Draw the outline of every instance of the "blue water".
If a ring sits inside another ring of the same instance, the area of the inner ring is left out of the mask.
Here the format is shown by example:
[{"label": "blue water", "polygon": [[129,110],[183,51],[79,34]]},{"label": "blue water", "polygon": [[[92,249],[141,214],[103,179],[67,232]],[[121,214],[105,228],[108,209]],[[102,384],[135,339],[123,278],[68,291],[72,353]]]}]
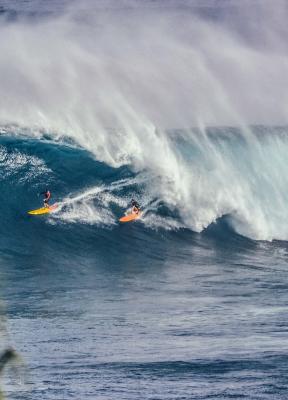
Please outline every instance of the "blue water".
[{"label": "blue water", "polygon": [[[119,181],[133,177],[133,173],[127,168],[114,169],[98,162],[85,151],[74,147],[45,140],[26,139],[7,135],[1,137],[1,160],[2,204],[1,241],[1,291],[7,318],[8,342],[16,348],[25,362],[29,373],[21,385],[10,371],[6,386],[11,399],[108,398],[139,399],[278,398],[285,398],[287,383],[287,273],[287,242],[258,242],[239,235],[232,231],[224,217],[201,233],[195,233],[187,229],[174,230],[154,229],[145,226],[145,222],[121,225],[117,223],[108,225],[60,219],[58,214],[65,213],[65,208],[51,217],[30,217],[25,211],[42,204],[38,194],[45,185],[49,185],[56,201],[83,188]],[[114,204],[113,215],[116,220],[124,210]],[[100,202],[95,194],[94,203]]]},{"label": "blue water", "polygon": [[[287,399],[287,381],[288,198],[288,141],[285,70],[287,63],[286,44],[279,39],[287,34],[285,12],[273,14],[270,8],[249,8],[232,1],[174,1],[84,2],[25,0],[19,1],[0,1],[0,83],[0,173],[1,189],[0,260],[1,350],[11,345],[20,356],[14,368],[8,365],[2,378],[2,388],[9,399],[34,400],[85,399],[138,400]],[[52,192],[51,203],[58,203],[57,212],[41,216],[28,216],[27,211],[43,206],[41,193],[47,188]],[[131,197],[142,205],[143,213],[140,220],[121,225],[118,220],[129,208]],[[261,40],[253,18],[255,9],[266,22],[261,25]]]}]

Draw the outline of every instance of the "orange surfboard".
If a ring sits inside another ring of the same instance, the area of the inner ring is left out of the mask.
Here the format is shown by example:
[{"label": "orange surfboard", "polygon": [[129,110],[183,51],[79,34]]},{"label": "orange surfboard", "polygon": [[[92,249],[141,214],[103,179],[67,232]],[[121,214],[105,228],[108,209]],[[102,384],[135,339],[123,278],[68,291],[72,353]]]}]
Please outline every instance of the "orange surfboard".
[{"label": "orange surfboard", "polygon": [[131,213],[120,218],[119,221],[122,222],[129,222],[137,219],[141,216],[142,212],[141,211],[137,213]]}]

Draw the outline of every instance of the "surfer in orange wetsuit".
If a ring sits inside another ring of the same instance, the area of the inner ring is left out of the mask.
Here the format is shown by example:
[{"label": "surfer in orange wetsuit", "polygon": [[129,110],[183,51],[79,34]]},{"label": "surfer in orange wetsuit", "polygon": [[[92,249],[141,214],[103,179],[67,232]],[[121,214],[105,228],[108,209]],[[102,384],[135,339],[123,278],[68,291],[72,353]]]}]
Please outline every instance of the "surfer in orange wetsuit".
[{"label": "surfer in orange wetsuit", "polygon": [[44,194],[44,207],[47,207],[45,208],[49,207],[49,204],[48,203],[51,197],[51,193],[47,188],[45,191],[40,194]]},{"label": "surfer in orange wetsuit", "polygon": [[133,198],[131,201],[132,211],[132,213],[137,214],[140,212],[140,206]]}]

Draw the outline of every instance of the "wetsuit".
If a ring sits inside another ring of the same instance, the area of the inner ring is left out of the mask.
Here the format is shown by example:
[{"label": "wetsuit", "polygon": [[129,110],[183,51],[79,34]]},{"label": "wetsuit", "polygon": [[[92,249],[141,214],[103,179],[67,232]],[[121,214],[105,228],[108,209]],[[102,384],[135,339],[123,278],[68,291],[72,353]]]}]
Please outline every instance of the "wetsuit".
[{"label": "wetsuit", "polygon": [[133,201],[131,202],[132,208],[132,212],[138,214],[140,210],[140,206],[139,203],[135,202],[137,201]]},{"label": "wetsuit", "polygon": [[51,194],[49,190],[46,191],[41,193],[42,195],[43,193],[45,197],[44,198],[44,206],[47,207],[50,205],[48,203],[51,197]]}]

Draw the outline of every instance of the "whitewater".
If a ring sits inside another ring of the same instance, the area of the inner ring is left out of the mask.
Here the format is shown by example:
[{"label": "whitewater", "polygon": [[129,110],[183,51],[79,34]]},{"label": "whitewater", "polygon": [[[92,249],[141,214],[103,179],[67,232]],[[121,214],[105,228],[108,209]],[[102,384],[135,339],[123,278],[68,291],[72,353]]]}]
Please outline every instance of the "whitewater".
[{"label": "whitewater", "polygon": [[[0,170],[1,186],[0,263],[2,320],[1,325],[1,349],[12,345],[22,358],[15,370],[7,368],[2,386],[10,399],[224,399],[284,399],[286,391],[287,320],[288,184],[287,166],[288,146],[288,37],[286,1],[187,0],[67,1],[50,0],[6,1],[0,2]],[[42,194],[47,187],[52,193],[52,203],[58,202],[58,211],[45,216],[30,217],[26,212],[42,206]],[[119,225],[119,219],[129,208],[132,197],[140,203],[143,211],[141,218],[133,223]]]}]

